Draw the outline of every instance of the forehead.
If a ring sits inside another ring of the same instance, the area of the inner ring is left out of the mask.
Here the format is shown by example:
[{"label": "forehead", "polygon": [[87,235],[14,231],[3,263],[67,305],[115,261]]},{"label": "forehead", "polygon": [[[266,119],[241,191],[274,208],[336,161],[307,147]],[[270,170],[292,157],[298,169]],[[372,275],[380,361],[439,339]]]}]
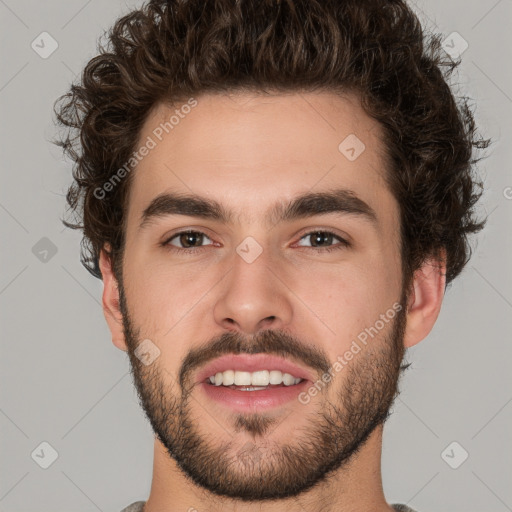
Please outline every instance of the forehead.
[{"label": "forehead", "polygon": [[137,147],[151,147],[133,170],[129,202],[128,226],[137,224],[143,211],[154,198],[166,191],[199,195],[223,202],[239,221],[256,222],[276,203],[309,191],[343,188],[354,192],[377,210],[393,200],[385,182],[385,158],[380,125],[366,114],[355,96],[321,92],[266,95],[260,94],[205,94],[171,106],[161,103],[154,106],[142,128]]}]

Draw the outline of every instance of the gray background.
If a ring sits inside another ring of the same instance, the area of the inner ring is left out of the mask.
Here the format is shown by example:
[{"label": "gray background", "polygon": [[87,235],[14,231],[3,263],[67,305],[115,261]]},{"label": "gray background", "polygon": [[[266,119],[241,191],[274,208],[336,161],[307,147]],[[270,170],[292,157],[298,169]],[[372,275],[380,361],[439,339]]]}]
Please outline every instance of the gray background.
[{"label": "gray background", "polygon": [[[139,406],[129,375],[127,356],[112,345],[101,307],[102,282],[89,275],[79,262],[80,233],[65,229],[60,221],[65,211],[64,193],[71,180],[71,165],[49,141],[55,134],[51,107],[95,52],[97,37],[117,18],[141,2],[82,0],[22,1],[0,0],[1,73],[0,88],[2,155],[0,201],[1,256],[0,297],[1,344],[0,419],[1,436],[0,511],[118,511],[131,502],[148,497],[152,473],[152,431]],[[510,373],[512,316],[511,235],[512,198],[511,149],[512,86],[510,77],[512,0],[470,2],[441,0],[418,2],[413,5],[427,28],[436,28],[447,36],[456,30],[469,44],[456,80],[461,92],[475,99],[477,124],[484,136],[492,137],[496,143],[480,165],[487,188],[480,210],[490,214],[487,227],[479,236],[473,259],[447,292],[440,318],[429,336],[407,354],[413,365],[403,378],[394,413],[386,425],[383,454],[384,488],[388,502],[404,502],[422,512],[504,512],[512,509],[512,439],[512,390]],[[30,45],[45,30],[58,42],[58,50],[44,60]],[[46,440],[59,455],[47,470],[34,461],[50,461],[51,451],[39,445]],[[470,456],[455,470],[445,462],[460,463],[463,448]],[[455,440],[462,448],[444,450]]]}]

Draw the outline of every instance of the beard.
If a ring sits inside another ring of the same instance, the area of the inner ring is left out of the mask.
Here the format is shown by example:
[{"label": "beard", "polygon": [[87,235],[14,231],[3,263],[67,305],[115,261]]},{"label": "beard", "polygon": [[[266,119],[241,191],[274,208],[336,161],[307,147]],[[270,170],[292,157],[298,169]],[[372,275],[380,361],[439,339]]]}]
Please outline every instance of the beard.
[{"label": "beard", "polygon": [[[290,415],[279,418],[273,412],[232,413],[218,420],[211,415],[217,429],[226,418],[232,423],[230,427],[221,427],[231,439],[221,442],[219,435],[202,428],[207,413],[193,393],[192,374],[197,368],[223,354],[265,353],[294,358],[323,376],[333,365],[323,352],[299,341],[285,332],[276,329],[259,331],[254,337],[246,338],[239,333],[230,331],[187,354],[176,375],[158,365],[158,359],[146,367],[134,353],[141,340],[140,328],[135,325],[129,313],[122,284],[119,280],[120,305],[125,338],[131,365],[131,371],[140,402],[156,436],[185,475],[200,487],[216,495],[249,502],[281,499],[296,496],[327,480],[330,474],[347,466],[377,427],[388,419],[392,404],[399,393],[398,384],[401,371],[408,367],[401,364],[405,350],[403,344],[406,322],[406,309],[402,307],[384,329],[387,333],[380,333],[340,371],[310,403],[291,410]],[[270,439],[271,432],[287,419],[290,423],[288,438],[282,442]],[[407,304],[403,292],[400,304]],[[326,390],[332,390],[329,399]],[[292,417],[299,414],[300,420]]]}]

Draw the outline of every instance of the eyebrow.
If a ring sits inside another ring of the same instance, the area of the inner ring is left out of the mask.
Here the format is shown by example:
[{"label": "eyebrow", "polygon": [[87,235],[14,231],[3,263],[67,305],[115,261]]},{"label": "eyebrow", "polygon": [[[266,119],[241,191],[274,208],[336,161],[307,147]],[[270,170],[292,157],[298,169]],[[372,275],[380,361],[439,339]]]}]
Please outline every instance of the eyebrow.
[{"label": "eyebrow", "polygon": [[[278,223],[334,213],[355,216],[371,223],[375,228],[378,224],[375,210],[351,191],[346,189],[336,189],[320,192],[309,192],[298,196],[287,202],[278,202],[267,211],[265,218],[266,224],[272,226]],[[156,196],[144,210],[141,215],[139,229],[141,230],[157,219],[172,215],[181,215],[213,220],[228,224],[233,224],[235,213],[226,209],[223,205],[213,199],[192,194],[166,192]]]}]

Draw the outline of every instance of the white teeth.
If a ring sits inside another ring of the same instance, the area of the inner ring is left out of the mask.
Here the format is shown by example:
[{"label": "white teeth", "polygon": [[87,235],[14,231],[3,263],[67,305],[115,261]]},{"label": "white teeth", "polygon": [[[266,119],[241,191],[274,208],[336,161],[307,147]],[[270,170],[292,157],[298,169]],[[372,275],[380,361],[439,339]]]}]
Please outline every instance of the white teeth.
[{"label": "white teeth", "polygon": [[235,372],[231,370],[228,370],[222,373],[221,372],[222,378],[222,383],[227,386],[232,385],[235,383]]},{"label": "white teeth", "polygon": [[240,371],[235,371],[234,376],[234,384],[238,386],[245,385],[251,386],[251,374],[250,372]]},{"label": "white teeth", "polygon": [[269,374],[269,382],[274,385],[277,384],[281,384],[283,376],[281,372],[279,371],[271,371]]},{"label": "white teeth", "polygon": [[265,370],[261,371],[253,372],[251,376],[251,384],[254,386],[267,386],[269,383],[269,371]]},{"label": "white teeth", "polygon": [[[290,386],[301,382],[302,378],[296,378],[290,374],[275,370],[270,371],[264,370],[253,372],[227,370],[223,372],[218,372],[213,376],[209,377],[210,383],[218,386],[222,385],[227,386],[235,385],[240,386],[249,386],[249,387],[242,390],[254,390],[263,389],[270,384],[273,385],[278,385],[282,383],[286,386]],[[250,386],[258,386],[252,389]]]},{"label": "white teeth", "polygon": [[283,383],[287,386],[293,385],[295,380],[295,378],[291,375],[287,373],[286,372],[283,376]]}]

